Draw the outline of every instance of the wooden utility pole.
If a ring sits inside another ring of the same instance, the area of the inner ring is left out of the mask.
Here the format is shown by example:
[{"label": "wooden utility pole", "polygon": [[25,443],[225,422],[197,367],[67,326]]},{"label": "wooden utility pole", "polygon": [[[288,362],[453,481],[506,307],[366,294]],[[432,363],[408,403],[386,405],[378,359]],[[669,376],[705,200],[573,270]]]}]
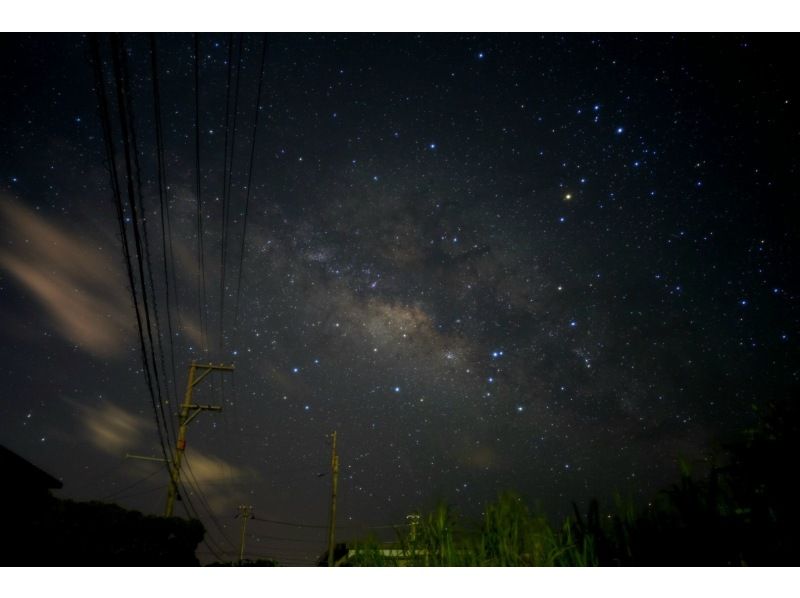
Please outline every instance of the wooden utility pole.
[{"label": "wooden utility pole", "polygon": [[332,432],[332,455],[331,459],[332,485],[330,515],[328,546],[328,566],[332,567],[334,563],[335,533],[336,505],[337,495],[339,464],[339,458],[337,452],[337,431]]},{"label": "wooden utility pole", "polygon": [[238,515],[241,519],[241,532],[240,541],[239,564],[241,566],[244,557],[245,539],[246,523],[248,519],[252,518],[252,513],[253,507],[250,505],[238,505],[239,514]]},{"label": "wooden utility pole", "polygon": [[213,411],[218,412],[222,410],[221,406],[197,405],[192,403],[193,389],[209,375],[215,371],[234,371],[234,365],[214,364],[198,364],[193,360],[189,367],[189,374],[184,398],[179,415],[179,428],[175,455],[172,465],[165,512],[165,516],[169,517],[173,515],[175,501],[178,495],[178,486],[180,479],[182,458],[186,445],[186,435],[188,424],[202,411]]}]

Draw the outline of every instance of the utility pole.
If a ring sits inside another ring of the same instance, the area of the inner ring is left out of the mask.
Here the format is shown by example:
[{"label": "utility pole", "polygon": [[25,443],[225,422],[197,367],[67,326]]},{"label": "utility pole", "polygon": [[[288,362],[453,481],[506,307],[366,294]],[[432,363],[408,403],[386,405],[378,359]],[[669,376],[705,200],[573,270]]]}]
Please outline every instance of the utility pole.
[{"label": "utility pole", "polygon": [[335,533],[336,503],[338,482],[339,462],[336,445],[337,441],[337,431],[332,432],[332,455],[331,460],[332,482],[330,516],[328,546],[328,566],[332,567],[334,563]]},{"label": "utility pole", "polygon": [[409,538],[412,545],[416,542],[416,535],[417,527],[419,523],[420,519],[420,515],[415,513],[405,516],[408,522],[410,527]]},{"label": "utility pole", "polygon": [[237,516],[241,518],[241,533],[240,542],[239,565],[241,565],[243,560],[245,544],[245,539],[246,523],[248,519],[252,518],[253,505],[238,505],[239,514]]},{"label": "utility pole", "polygon": [[199,364],[192,360],[189,369],[189,374],[184,398],[179,415],[179,428],[175,455],[172,465],[165,512],[165,516],[169,517],[173,516],[174,504],[177,497],[181,471],[181,464],[186,445],[186,435],[188,424],[202,411],[213,411],[218,412],[222,411],[222,407],[209,405],[198,405],[192,403],[192,396],[194,388],[214,371],[234,371],[234,365],[214,364]]}]

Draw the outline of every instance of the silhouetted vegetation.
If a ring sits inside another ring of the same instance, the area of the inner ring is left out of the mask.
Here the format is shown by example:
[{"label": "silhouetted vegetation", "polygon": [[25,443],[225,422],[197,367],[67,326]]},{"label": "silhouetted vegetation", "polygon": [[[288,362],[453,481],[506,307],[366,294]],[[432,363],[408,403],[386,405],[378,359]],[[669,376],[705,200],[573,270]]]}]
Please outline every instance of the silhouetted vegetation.
[{"label": "silhouetted vegetation", "polygon": [[70,566],[183,566],[199,564],[195,551],[205,532],[200,521],[146,515],[111,504],[96,502],[80,502],[50,498],[34,504],[17,505],[19,519],[16,525],[6,528],[2,557],[2,565]]},{"label": "silhouetted vegetation", "polygon": [[444,504],[421,518],[413,528],[399,533],[399,542],[389,549],[371,538],[352,545],[355,551],[345,560],[346,564],[369,566],[406,565],[429,566],[532,566],[651,565],[655,566],[700,565],[800,565],[800,549],[795,540],[800,532],[790,457],[797,453],[798,423],[796,406],[787,403],[770,404],[760,415],[759,423],[735,442],[725,446],[718,465],[713,465],[704,477],[695,477],[686,463],[682,461],[679,481],[661,492],[643,508],[637,508],[632,500],[616,496],[613,509],[604,513],[595,499],[584,514],[574,504],[574,514],[555,527],[543,515],[531,512],[519,496],[507,492],[487,507],[480,521],[466,521]]},{"label": "silhouetted vegetation", "polygon": [[79,502],[54,498],[49,490],[62,487],[62,483],[12,451],[0,446],[0,463],[5,474],[5,489],[0,495],[0,508],[7,518],[0,547],[0,565],[76,566],[139,565],[198,565],[195,551],[205,532],[200,521],[149,516],[114,505],[98,502]]}]

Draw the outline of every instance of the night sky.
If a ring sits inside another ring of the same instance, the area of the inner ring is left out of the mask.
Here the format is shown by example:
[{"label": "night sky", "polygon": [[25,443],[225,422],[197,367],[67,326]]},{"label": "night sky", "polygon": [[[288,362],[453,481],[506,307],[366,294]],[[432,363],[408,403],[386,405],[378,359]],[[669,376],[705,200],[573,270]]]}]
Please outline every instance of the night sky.
[{"label": "night sky", "polygon": [[[237,504],[253,504],[255,517],[325,527],[330,491],[330,432],[337,429],[341,465],[338,514],[341,539],[365,534],[364,526],[403,524],[408,514],[444,501],[473,516],[502,489],[514,489],[555,518],[592,497],[608,502],[616,489],[645,500],[678,476],[677,458],[700,459],[754,420],[753,406],[792,395],[798,384],[797,189],[799,124],[794,86],[796,48],[790,38],[734,35],[268,35],[253,162],[250,166],[263,35],[242,36],[228,34],[199,35],[199,115],[195,114],[194,38],[188,34],[157,36],[167,202],[174,250],[167,254],[176,379],[170,361],[149,37],[124,35],[155,291],[165,353],[164,409],[174,414],[192,359],[235,362],[235,374],[208,378],[195,401],[224,406],[221,414],[203,414],[190,425],[187,453],[192,500],[212,539],[198,551],[202,561],[238,553]],[[104,146],[89,43],[85,35],[3,35],[0,39],[0,422],[0,442],[64,481],[61,497],[108,500],[149,513],[163,513],[168,473],[159,463],[124,459],[126,453],[160,457],[159,438],[145,378]],[[309,563],[326,549],[325,530],[254,521],[248,525],[248,555],[275,556],[289,564]],[[200,306],[195,136],[198,117],[205,306]],[[114,105],[111,48],[105,35],[100,46],[107,89]],[[223,233],[226,239],[224,308],[220,293]],[[250,176],[246,237],[241,252]],[[238,109],[233,110],[239,64]]]}]

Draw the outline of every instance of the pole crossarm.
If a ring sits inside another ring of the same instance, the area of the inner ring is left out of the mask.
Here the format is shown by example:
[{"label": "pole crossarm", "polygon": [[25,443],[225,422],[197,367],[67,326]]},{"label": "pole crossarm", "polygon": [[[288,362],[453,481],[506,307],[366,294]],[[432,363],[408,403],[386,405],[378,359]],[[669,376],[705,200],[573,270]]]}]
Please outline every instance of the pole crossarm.
[{"label": "pole crossarm", "polygon": [[201,411],[207,411],[222,412],[222,406],[202,405],[189,405],[188,408],[189,413],[184,422],[187,426]]},{"label": "pole crossarm", "polygon": [[137,455],[126,453],[125,458],[127,459],[131,459],[147,461],[157,462],[164,463],[168,461],[164,460],[166,459],[153,457]]},{"label": "pole crossarm", "polygon": [[197,385],[210,374],[214,371],[234,371],[235,369],[234,365],[216,364],[211,363],[205,364],[197,364],[193,363],[194,367],[200,370],[204,370],[202,374],[192,381],[192,387]]}]

